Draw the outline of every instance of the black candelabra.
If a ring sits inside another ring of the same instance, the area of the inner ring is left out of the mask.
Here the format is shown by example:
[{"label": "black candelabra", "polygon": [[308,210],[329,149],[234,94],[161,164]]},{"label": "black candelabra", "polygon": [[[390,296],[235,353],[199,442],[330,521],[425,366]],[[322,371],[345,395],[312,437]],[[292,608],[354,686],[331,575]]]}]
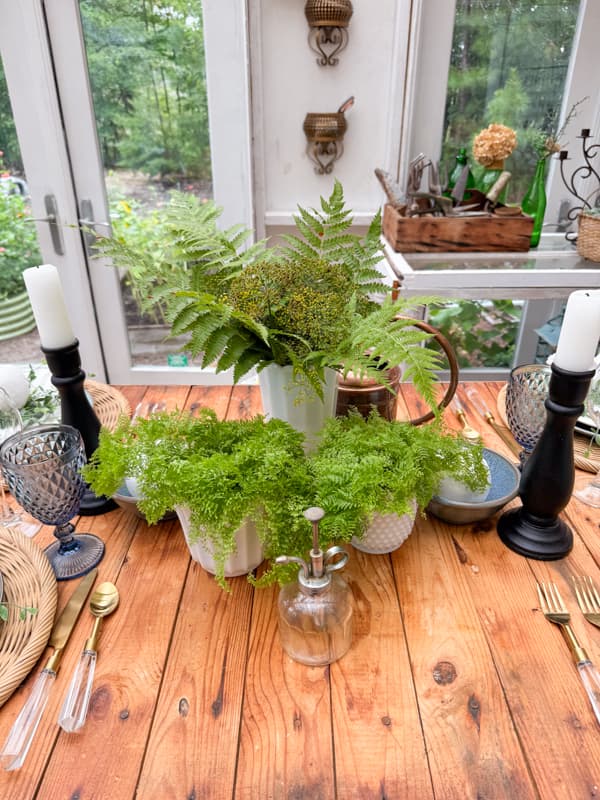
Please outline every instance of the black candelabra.
[{"label": "black candelabra", "polygon": [[[590,138],[590,129],[584,128],[577,138],[581,140],[581,146],[584,163],[575,168],[570,175],[566,175],[566,162],[570,160],[568,150],[561,150],[558,155],[561,179],[567,190],[576,200],[578,204],[569,209],[567,216],[569,220],[573,221],[577,219],[580,214],[586,210],[592,210],[593,206],[590,200],[595,194],[597,198],[600,194],[600,174],[594,167],[592,160],[597,156],[600,149],[600,144],[587,144]],[[590,179],[595,179],[597,185],[589,192],[583,194],[582,183]],[[568,239],[573,240],[573,235],[569,234]]]},{"label": "black candelabra", "polygon": [[523,466],[519,489],[522,507],[505,512],[498,521],[497,529],[501,539],[509,548],[522,555],[539,560],[557,560],[567,555],[573,547],[573,535],[571,529],[558,515],[566,506],[572,494],[574,479],[573,433],[576,420],[584,412],[584,402],[595,371],[573,372],[565,370],[553,364],[546,404],[547,416],[545,426],[534,450]]}]

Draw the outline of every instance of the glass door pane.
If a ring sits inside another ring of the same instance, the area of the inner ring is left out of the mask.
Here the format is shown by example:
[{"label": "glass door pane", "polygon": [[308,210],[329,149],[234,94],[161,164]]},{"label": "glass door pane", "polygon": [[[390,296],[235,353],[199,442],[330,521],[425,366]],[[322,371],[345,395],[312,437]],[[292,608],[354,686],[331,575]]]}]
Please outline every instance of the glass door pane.
[{"label": "glass door pane", "polygon": [[28,300],[22,277],[23,269],[42,263],[35,224],[33,224],[29,192],[6,84],[3,66],[0,61],[0,363],[27,364],[40,362],[42,358],[39,339],[32,310]]},{"label": "glass door pane", "polygon": [[[162,214],[174,192],[190,192],[202,199],[212,198],[212,184],[202,9],[201,0],[134,0],[125,4],[117,0],[80,0],[79,3],[96,124],[113,235],[151,254],[160,254]],[[140,307],[140,297],[133,275],[120,272],[120,286],[132,366],[186,366],[193,361],[186,355],[176,355],[178,344],[172,340],[163,341],[169,330],[158,305],[143,313]]]}]

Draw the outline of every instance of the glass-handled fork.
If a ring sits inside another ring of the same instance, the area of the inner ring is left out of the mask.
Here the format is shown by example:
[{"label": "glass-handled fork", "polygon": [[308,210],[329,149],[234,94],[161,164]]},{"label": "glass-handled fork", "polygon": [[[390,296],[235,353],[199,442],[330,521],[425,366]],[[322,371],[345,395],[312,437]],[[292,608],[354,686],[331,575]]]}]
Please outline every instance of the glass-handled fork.
[{"label": "glass-handled fork", "polygon": [[570,625],[570,615],[555,584],[551,583],[546,584],[542,583],[537,585],[540,607],[546,619],[560,626],[561,631],[570,649],[597,720],[600,724],[600,675],[584,650],[579,643]]},{"label": "glass-handled fork", "polygon": [[572,580],[578,604],[586,620],[595,626],[600,627],[600,597],[590,576],[572,576]]}]

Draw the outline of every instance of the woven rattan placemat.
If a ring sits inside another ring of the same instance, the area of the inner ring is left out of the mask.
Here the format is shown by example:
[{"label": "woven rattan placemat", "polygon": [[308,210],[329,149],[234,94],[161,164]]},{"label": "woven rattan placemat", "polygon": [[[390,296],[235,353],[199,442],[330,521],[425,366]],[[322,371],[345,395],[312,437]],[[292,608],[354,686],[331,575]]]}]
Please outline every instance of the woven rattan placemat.
[{"label": "woven rattan placemat", "polygon": [[[576,433],[574,439],[574,461],[576,467],[585,471],[593,473],[597,473],[600,469],[600,446],[591,443],[590,438]],[[508,427],[506,415],[506,385],[501,388],[497,398],[497,403],[498,411],[504,425]]]},{"label": "woven rattan placemat", "polygon": [[[0,706],[6,701],[35,665],[48,643],[57,607],[57,583],[49,562],[39,546],[15,529],[0,527],[0,571],[3,575],[4,599],[8,608],[8,620],[0,623]],[[38,608],[37,615],[27,614],[24,620],[20,616],[20,608],[27,607]]]},{"label": "woven rattan placemat", "polygon": [[128,402],[122,393],[118,390],[108,385],[90,380],[86,380],[84,386],[92,398],[94,409],[103,427],[113,431],[120,416],[124,414],[130,416],[131,410]]}]

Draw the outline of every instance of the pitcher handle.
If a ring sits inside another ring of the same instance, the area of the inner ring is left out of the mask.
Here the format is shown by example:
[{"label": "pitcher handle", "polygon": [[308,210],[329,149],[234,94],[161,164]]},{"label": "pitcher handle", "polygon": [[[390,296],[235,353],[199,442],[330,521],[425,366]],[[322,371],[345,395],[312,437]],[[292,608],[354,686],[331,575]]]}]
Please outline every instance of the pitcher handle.
[{"label": "pitcher handle", "polygon": [[[437,329],[425,322],[421,320],[401,315],[398,315],[397,319],[410,319],[414,326],[430,334],[438,343],[445,354],[449,364],[450,370],[450,379],[448,387],[442,399],[439,403],[437,408],[442,411],[451,401],[457,389],[459,376],[459,367],[456,355],[450,343],[444,335]],[[417,418],[410,420],[410,424],[416,426],[431,421],[435,416],[435,412],[432,410]]]}]

